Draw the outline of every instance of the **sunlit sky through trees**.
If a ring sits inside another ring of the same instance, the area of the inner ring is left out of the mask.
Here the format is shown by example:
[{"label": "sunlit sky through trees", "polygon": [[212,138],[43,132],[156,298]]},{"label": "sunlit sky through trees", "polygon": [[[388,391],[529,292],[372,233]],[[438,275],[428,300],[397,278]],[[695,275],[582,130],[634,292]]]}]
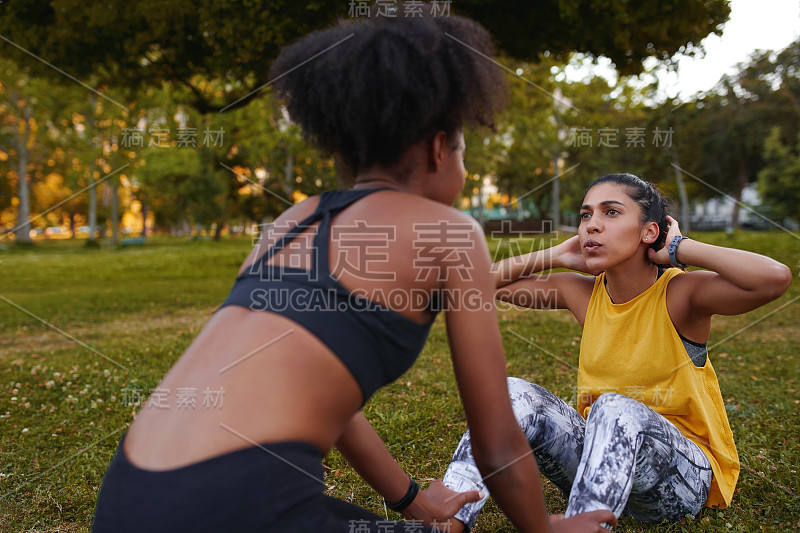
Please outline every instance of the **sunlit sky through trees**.
[{"label": "sunlit sky through trees", "polygon": [[[661,99],[677,97],[682,100],[689,100],[697,93],[711,89],[724,74],[735,72],[737,63],[745,62],[756,49],[780,51],[800,36],[800,0],[731,0],[731,19],[725,24],[722,36],[711,35],[702,41],[707,54],[703,57],[676,56],[678,71],[669,71],[663,67],[658,67],[654,72],[659,78],[659,92]],[[568,78],[577,80],[592,74],[601,75],[612,80],[617,76],[608,60],[601,58],[597,65],[590,67],[574,67],[567,70]],[[656,65],[654,61],[644,66],[650,70]]]}]

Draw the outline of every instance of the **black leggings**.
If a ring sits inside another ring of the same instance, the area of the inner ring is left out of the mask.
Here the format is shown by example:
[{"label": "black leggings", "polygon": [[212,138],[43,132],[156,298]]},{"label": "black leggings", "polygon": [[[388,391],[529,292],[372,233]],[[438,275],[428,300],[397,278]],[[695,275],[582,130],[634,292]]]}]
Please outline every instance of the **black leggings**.
[{"label": "black leggings", "polygon": [[107,471],[98,499],[93,526],[93,533],[147,533],[186,531],[194,533],[254,532],[295,533],[323,532],[338,533],[430,533],[431,529],[418,522],[395,522],[386,520],[359,507],[326,495],[320,453],[312,444],[301,442],[284,442],[261,445],[238,450],[180,468],[164,471],[143,470],[131,464],[123,452],[124,436]]},{"label": "black leggings", "polygon": [[[515,416],[528,439],[541,472],[569,497],[566,518],[583,512],[601,509],[611,510],[618,517],[624,514],[646,522],[674,521],[700,512],[707,498],[712,478],[710,463],[701,449],[665,418],[640,402],[619,394],[611,393],[601,395],[593,405],[586,421],[574,409],[546,389],[518,378],[508,378],[508,387]],[[488,492],[472,456],[470,434],[466,431],[455,453],[444,478],[444,484],[455,491],[480,490],[488,497]],[[456,516],[471,529],[486,498],[480,501],[465,505]]]}]

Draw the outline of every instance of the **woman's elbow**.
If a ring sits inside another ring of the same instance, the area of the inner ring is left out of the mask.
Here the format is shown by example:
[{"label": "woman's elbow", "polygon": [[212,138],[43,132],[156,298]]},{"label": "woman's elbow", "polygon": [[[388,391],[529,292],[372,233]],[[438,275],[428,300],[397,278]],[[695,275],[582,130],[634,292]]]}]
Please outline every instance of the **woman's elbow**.
[{"label": "woman's elbow", "polygon": [[770,301],[777,299],[785,293],[791,285],[793,281],[793,275],[791,269],[781,263],[776,263],[767,274],[767,282],[763,285],[768,294]]}]

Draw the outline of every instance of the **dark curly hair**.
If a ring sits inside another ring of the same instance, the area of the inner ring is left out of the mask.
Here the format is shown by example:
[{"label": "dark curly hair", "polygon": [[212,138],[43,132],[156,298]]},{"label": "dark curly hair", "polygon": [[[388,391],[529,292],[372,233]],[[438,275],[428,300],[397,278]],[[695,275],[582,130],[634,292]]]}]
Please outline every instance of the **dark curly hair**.
[{"label": "dark curly hair", "polygon": [[614,183],[625,187],[627,194],[639,205],[642,215],[642,222],[657,222],[659,229],[659,235],[649,247],[657,251],[661,249],[665,244],[667,232],[667,223],[666,218],[669,206],[668,201],[659,191],[655,185],[631,174],[625,173],[618,173],[605,175],[597,179],[587,187],[586,192],[596,185],[603,183]]},{"label": "dark curly hair", "polygon": [[456,16],[435,16],[430,4],[424,5],[424,16],[408,17],[401,16],[403,5],[398,2],[397,16],[393,18],[373,16],[355,21],[345,20],[330,28],[314,32],[282,50],[272,66],[269,78],[276,79],[277,94],[283,98],[292,120],[299,124],[308,140],[324,151],[341,156],[356,174],[362,169],[375,165],[390,167],[397,163],[409,147],[444,130],[452,144],[456,142],[455,134],[466,124],[478,124],[494,128],[493,117],[504,105],[507,93],[503,75],[491,60],[493,49],[491,36],[481,25],[467,18]]}]

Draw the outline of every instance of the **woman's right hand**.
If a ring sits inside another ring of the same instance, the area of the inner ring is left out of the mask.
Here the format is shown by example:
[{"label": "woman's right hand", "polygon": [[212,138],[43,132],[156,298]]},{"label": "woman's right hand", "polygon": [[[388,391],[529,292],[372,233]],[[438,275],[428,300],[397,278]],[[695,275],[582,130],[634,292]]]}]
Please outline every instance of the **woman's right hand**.
[{"label": "woman's right hand", "polygon": [[599,273],[590,271],[587,266],[581,248],[579,237],[576,235],[554,247],[553,252],[557,254],[558,260],[563,267],[576,271],[595,275]]},{"label": "woman's right hand", "polygon": [[453,491],[444,485],[441,479],[432,481],[427,489],[421,490],[408,508],[402,513],[405,518],[411,520],[422,520],[427,526],[436,525],[443,531],[447,530],[452,532],[463,531],[464,525],[453,517],[465,504],[482,499],[483,494],[477,490],[462,492]]},{"label": "woman's right hand", "polygon": [[550,524],[553,531],[557,533],[577,532],[598,533],[610,531],[604,527],[604,523],[613,526],[617,526],[617,519],[613,512],[606,510],[597,510],[584,513],[565,519],[563,515],[550,515]]}]

